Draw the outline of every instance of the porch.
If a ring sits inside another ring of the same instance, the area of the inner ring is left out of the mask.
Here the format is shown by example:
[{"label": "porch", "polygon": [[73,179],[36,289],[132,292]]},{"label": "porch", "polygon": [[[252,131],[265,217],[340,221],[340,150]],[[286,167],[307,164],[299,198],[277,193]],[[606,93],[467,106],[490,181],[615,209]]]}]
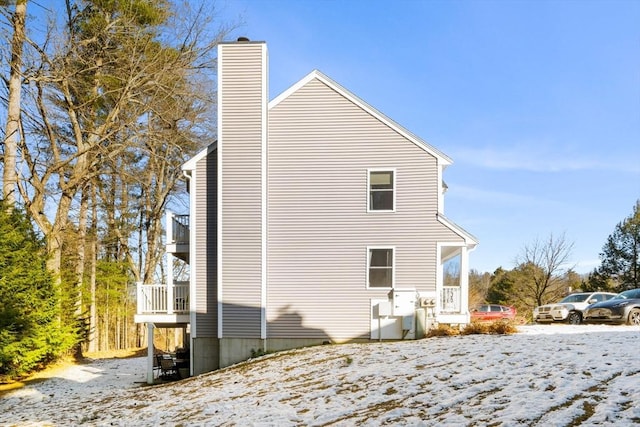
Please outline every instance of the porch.
[{"label": "porch", "polygon": [[137,307],[134,320],[137,323],[175,324],[186,323],[190,322],[189,315],[189,281],[174,281],[174,258],[177,258],[188,264],[189,260],[189,244],[190,240],[189,215],[180,215],[167,210],[165,220],[165,241],[167,274],[166,275],[166,284],[149,284],[137,283],[136,295],[137,299]]},{"label": "porch", "polygon": [[169,284],[149,284],[137,283],[137,307],[134,319],[135,323],[151,323],[166,324],[189,323],[189,281],[176,282]]},{"label": "porch", "polygon": [[439,260],[438,273],[436,288],[436,292],[438,296],[438,302],[436,319],[439,323],[452,324],[467,324],[470,320],[470,315],[468,307],[468,246],[462,242],[450,243],[438,243],[438,256]]}]

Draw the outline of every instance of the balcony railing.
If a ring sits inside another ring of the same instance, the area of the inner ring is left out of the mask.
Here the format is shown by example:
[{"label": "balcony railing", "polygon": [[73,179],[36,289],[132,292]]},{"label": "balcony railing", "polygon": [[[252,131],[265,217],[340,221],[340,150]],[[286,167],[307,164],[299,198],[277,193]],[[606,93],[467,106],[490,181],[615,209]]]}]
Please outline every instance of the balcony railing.
[{"label": "balcony railing", "polygon": [[166,220],[167,243],[178,244],[189,244],[189,215],[178,215],[171,212],[167,211],[167,222]]},{"label": "balcony railing", "polygon": [[451,313],[459,313],[461,310],[461,286],[444,286],[441,295],[441,301],[442,312]]},{"label": "balcony railing", "polygon": [[137,283],[137,314],[181,314],[189,312],[189,282],[176,282],[172,287],[165,284],[147,284]]}]

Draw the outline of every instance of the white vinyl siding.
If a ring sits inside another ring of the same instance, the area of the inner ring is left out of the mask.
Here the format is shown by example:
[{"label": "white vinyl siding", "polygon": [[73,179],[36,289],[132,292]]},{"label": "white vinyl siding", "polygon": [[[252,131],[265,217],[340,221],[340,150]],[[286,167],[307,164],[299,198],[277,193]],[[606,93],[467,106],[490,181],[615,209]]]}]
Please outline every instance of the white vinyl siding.
[{"label": "white vinyl siding", "polygon": [[219,45],[219,100],[220,104],[218,137],[219,151],[222,172],[219,176],[221,189],[220,199],[221,213],[221,249],[220,290],[222,325],[221,337],[257,338],[261,336],[262,321],[263,249],[262,201],[263,193],[263,160],[262,155],[266,134],[266,74],[265,67],[266,46],[262,43],[232,43]]},{"label": "white vinyl siding", "polygon": [[195,227],[199,230],[194,236],[194,245],[195,249],[191,261],[192,269],[194,273],[192,282],[195,287],[195,321],[192,326],[192,336],[197,337],[217,337],[217,293],[216,279],[217,257],[217,237],[216,217],[217,211],[216,175],[217,152],[214,151],[196,163],[196,168],[192,173],[191,190],[194,194],[195,202],[194,217],[190,226]]},{"label": "white vinyl siding", "polygon": [[[436,158],[319,80],[312,80],[269,110],[268,296],[267,307],[268,337],[324,338],[338,340],[370,337],[370,299],[387,297],[388,289],[367,288],[367,247],[392,245],[396,248],[395,287],[435,291],[437,266],[436,241],[462,239],[437,220],[438,166]],[[388,169],[391,164],[395,171],[395,214],[368,214],[368,169]]]}]

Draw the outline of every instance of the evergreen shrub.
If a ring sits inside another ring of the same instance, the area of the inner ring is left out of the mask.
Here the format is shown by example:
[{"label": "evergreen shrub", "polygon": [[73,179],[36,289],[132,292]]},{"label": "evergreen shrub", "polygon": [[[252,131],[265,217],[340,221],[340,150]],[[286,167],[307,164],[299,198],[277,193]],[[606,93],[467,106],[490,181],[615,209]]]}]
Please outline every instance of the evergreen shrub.
[{"label": "evergreen shrub", "polygon": [[18,209],[7,210],[6,205],[0,200],[0,380],[9,380],[20,377],[54,360],[69,350],[76,342],[75,333],[61,326],[60,315],[59,293],[51,275],[46,269],[46,249],[43,241],[34,230],[27,216]]}]

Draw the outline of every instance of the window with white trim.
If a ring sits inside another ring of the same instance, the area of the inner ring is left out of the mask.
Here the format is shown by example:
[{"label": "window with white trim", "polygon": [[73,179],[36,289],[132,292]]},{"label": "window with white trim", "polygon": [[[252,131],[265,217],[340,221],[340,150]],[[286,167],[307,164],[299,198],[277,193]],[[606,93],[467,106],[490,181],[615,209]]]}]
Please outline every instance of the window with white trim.
[{"label": "window with white trim", "polygon": [[367,287],[374,288],[393,288],[394,274],[393,270],[394,266],[394,248],[368,248]]},{"label": "window with white trim", "polygon": [[368,169],[368,206],[367,210],[370,212],[375,211],[384,211],[393,212],[395,208],[395,170],[391,169]]}]

